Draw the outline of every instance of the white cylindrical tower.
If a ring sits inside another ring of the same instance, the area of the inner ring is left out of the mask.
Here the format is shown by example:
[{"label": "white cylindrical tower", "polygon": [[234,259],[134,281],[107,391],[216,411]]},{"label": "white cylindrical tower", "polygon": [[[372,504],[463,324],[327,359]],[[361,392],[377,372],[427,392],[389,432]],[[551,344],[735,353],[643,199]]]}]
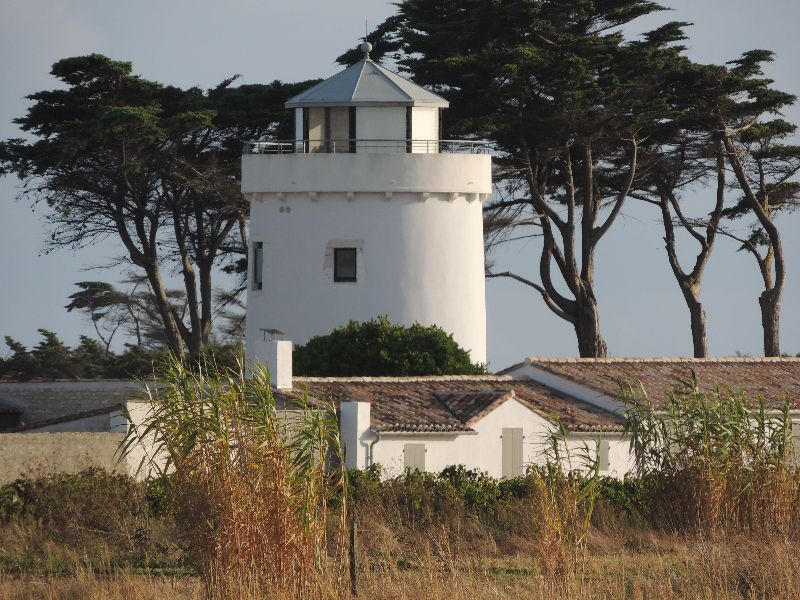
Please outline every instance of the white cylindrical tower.
[{"label": "white cylindrical tower", "polygon": [[439,325],[470,353],[474,362],[486,361],[486,332],[482,203],[491,192],[491,163],[485,144],[439,140],[440,111],[448,105],[445,100],[366,58],[294,98],[285,105],[295,111],[295,139],[285,142],[248,142],[242,162],[242,191],[251,204],[249,277],[246,333],[248,352],[273,329],[296,343],[305,343],[310,337],[326,333],[350,320],[364,321],[386,314],[393,323]]}]

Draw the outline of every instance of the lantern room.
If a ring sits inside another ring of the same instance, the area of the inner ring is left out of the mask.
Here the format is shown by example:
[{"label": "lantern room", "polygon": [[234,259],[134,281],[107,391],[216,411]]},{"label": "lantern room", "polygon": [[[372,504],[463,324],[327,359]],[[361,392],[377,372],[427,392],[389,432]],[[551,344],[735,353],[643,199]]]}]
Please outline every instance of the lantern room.
[{"label": "lantern room", "polygon": [[295,152],[320,153],[439,153],[441,111],[449,105],[446,100],[370,60],[371,45],[365,42],[361,47],[365,57],[359,62],[287,101],[285,106],[294,111],[295,135]]}]

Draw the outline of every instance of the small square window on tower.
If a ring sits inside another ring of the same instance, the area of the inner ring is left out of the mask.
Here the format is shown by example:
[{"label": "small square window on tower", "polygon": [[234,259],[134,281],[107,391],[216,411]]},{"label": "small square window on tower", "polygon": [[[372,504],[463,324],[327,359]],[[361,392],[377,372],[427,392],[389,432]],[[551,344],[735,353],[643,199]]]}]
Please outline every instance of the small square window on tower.
[{"label": "small square window on tower", "polygon": [[252,280],[252,287],[254,290],[258,290],[262,289],[263,283],[263,242],[255,242],[253,245],[253,250],[252,257],[253,261]]},{"label": "small square window on tower", "polygon": [[334,248],[334,282],[357,282],[357,248]]}]

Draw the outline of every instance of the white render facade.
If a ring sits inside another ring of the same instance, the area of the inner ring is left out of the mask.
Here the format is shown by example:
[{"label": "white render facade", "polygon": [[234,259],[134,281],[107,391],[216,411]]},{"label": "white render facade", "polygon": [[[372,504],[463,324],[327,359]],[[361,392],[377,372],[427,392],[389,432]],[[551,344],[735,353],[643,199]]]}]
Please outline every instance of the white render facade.
[{"label": "white render facade", "polygon": [[[383,478],[397,477],[410,468],[425,472],[439,472],[449,466],[458,465],[485,473],[498,479],[523,475],[529,465],[543,465],[547,460],[548,438],[557,426],[554,422],[545,418],[520,402],[510,398],[478,421],[469,433],[424,433],[376,432],[370,425],[370,404],[365,402],[342,403],[340,423],[349,468],[365,469],[378,464]],[[597,461],[600,475],[622,478],[632,470],[628,441],[618,432],[602,432],[580,433],[570,432],[562,445],[564,467],[569,470],[586,468],[583,458],[587,453]]]},{"label": "white render facade", "polygon": [[[486,330],[482,203],[492,191],[490,156],[468,143],[446,145],[439,138],[440,111],[448,105],[444,100],[366,59],[286,103],[295,112],[296,136],[287,143],[254,143],[242,161],[242,192],[251,205],[249,278],[246,343],[248,357],[255,358],[254,343],[268,339],[264,332],[271,329],[300,344],[353,320],[363,321],[386,315],[393,323],[439,325],[470,353],[473,362],[486,362]],[[353,271],[340,276],[340,263]]]}]

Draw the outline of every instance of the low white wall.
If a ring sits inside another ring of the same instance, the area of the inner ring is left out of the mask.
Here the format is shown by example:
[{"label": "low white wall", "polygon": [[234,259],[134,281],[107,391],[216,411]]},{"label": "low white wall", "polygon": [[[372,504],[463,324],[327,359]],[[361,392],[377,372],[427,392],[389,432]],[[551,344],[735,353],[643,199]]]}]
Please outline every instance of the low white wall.
[{"label": "low white wall", "polygon": [[12,433],[0,434],[0,484],[8,483],[20,477],[35,477],[63,473],[76,473],[92,467],[101,468],[111,472],[127,473],[127,466],[118,462],[117,450],[124,436],[117,433],[100,433],[60,432],[58,433]]}]

